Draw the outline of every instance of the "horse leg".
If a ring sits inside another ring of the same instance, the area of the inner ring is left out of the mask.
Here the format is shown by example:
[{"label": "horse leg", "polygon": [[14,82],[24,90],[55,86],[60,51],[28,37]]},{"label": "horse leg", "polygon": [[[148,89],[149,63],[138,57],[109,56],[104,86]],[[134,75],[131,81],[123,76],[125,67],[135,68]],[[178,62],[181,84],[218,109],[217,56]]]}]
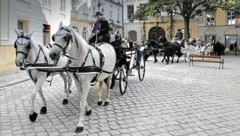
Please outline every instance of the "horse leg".
[{"label": "horse leg", "polygon": [[188,53],[184,54],[184,59],[186,63],[187,61],[187,54]]},{"label": "horse leg", "polygon": [[169,57],[171,56],[167,55],[167,58],[166,63],[169,64],[169,60],[170,58]]},{"label": "horse leg", "polygon": [[102,97],[103,87],[104,81],[100,81],[99,84],[99,86],[96,91],[97,99],[97,103],[99,106],[102,105]]},{"label": "horse leg", "polygon": [[[81,82],[79,82],[76,78],[75,81],[76,87],[78,91],[77,91],[80,97],[80,101],[82,98],[83,88],[80,86],[82,86]],[[89,106],[87,102],[86,103],[85,109],[86,113],[87,116],[91,115],[92,110],[90,106]]]},{"label": "horse leg", "polygon": [[62,104],[64,105],[68,104],[69,93],[70,93],[68,89],[68,82],[67,84],[68,80],[66,76],[63,72],[60,72],[59,74],[62,78],[64,82],[64,92],[66,93],[66,97],[67,98],[63,99]]},{"label": "horse leg", "polygon": [[[90,80],[89,82],[85,81],[82,80],[82,86],[78,86],[80,84],[76,84],[78,87],[78,88],[82,88],[83,92],[82,90],[82,96],[80,102],[80,114],[79,119],[76,130],[74,131],[77,133],[79,133],[83,131],[84,123],[84,116],[85,108],[87,105],[87,103],[86,102],[89,91],[90,86],[89,84]],[[80,81],[75,81],[78,82]]]},{"label": "horse leg", "polygon": [[179,59],[180,57],[178,55],[177,62],[175,63],[179,63]]},{"label": "horse leg", "polygon": [[154,54],[154,63],[158,62],[157,57],[157,51],[155,49]]},{"label": "horse leg", "polygon": [[162,61],[163,64],[164,60],[167,61],[166,58],[166,54],[164,53]]},{"label": "horse leg", "polygon": [[172,64],[174,60],[174,55],[172,55]]},{"label": "horse leg", "polygon": [[47,112],[47,110],[46,103],[47,105],[46,100],[42,91],[42,86],[39,90],[39,94],[42,100],[43,104],[43,105],[40,111],[40,114],[46,114]]},{"label": "horse leg", "polygon": [[112,74],[107,78],[107,84],[106,82],[107,89],[107,93],[105,101],[104,106],[108,106],[110,101],[110,88],[111,84]]},{"label": "horse leg", "polygon": [[29,115],[29,119],[33,122],[35,121],[38,115],[35,111],[34,103],[36,95],[39,91],[41,88],[41,87],[43,84],[46,78],[44,78],[41,76],[43,78],[38,78],[36,83],[35,84],[34,88],[31,93],[31,102],[32,106],[31,107],[31,111]]},{"label": "horse leg", "polygon": [[67,72],[66,74],[67,76],[68,81],[68,85],[67,89],[70,94],[72,91],[70,89],[72,85],[72,78],[71,74]]}]

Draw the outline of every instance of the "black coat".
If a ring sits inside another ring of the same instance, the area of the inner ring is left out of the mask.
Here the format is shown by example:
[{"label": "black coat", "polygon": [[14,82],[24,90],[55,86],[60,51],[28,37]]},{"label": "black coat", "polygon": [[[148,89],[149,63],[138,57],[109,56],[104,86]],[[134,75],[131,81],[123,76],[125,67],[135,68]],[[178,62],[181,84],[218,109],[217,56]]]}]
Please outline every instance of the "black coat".
[{"label": "black coat", "polygon": [[103,35],[109,35],[109,29],[110,31],[109,25],[107,20],[103,19],[101,19],[100,24],[99,32],[98,36]]},{"label": "black coat", "polygon": [[[110,37],[109,30],[110,30],[109,25],[107,20],[103,19],[101,19],[100,22],[99,29],[99,33],[97,35],[97,43],[104,42],[108,42],[110,41]],[[96,37],[96,35],[92,36],[89,40],[89,42],[90,44],[95,43]]]}]

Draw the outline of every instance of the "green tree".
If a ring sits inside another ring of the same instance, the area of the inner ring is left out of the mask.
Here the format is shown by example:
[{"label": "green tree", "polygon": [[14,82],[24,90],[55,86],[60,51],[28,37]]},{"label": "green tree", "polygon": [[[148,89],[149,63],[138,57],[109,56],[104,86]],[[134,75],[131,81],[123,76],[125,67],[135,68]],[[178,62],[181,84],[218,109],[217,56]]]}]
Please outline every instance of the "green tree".
[{"label": "green tree", "polygon": [[222,8],[222,9],[231,10],[239,10],[240,8],[240,0],[217,0],[216,2],[216,6]]}]

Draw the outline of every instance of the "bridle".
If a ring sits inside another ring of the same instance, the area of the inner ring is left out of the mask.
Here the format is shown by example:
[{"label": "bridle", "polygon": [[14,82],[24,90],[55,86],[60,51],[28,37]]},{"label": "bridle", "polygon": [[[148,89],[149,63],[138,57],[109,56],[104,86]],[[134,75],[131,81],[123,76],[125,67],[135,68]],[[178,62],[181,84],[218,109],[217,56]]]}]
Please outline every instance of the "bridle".
[{"label": "bridle", "polygon": [[[19,54],[23,54],[25,59],[26,59],[29,53],[30,47],[31,49],[30,42],[30,38],[26,36],[25,37],[22,33],[22,35],[18,36],[16,42],[14,43],[14,47],[16,50],[16,55]],[[21,45],[27,45],[27,49],[28,49],[26,52],[22,51],[18,51],[17,48],[17,43],[19,43]],[[23,40],[22,39],[21,43],[18,42],[18,38],[19,40],[20,38],[29,40],[28,44],[22,44]]]},{"label": "bridle", "polygon": [[[55,41],[55,36],[60,36],[64,34],[68,34],[65,36],[64,37],[63,39],[67,42],[67,43],[65,47],[63,47],[59,44],[55,42],[56,43],[51,44],[54,45],[61,49],[63,53],[63,55],[66,55],[66,50],[68,47],[70,43],[71,41],[72,43],[72,36],[73,35],[69,34],[70,33],[72,32],[68,29],[63,27],[62,26],[59,30],[59,32],[55,34],[52,36],[52,40]],[[60,31],[62,30],[64,30],[68,32],[68,33],[65,33],[61,34]]]},{"label": "bridle", "polygon": [[[26,59],[27,58],[29,54],[29,49],[30,51],[31,47],[30,37],[24,36],[24,34],[23,34],[19,36],[18,37],[14,45],[14,47],[16,50],[16,55],[19,54],[23,54],[24,56],[24,60],[25,58],[24,62],[28,63],[24,65],[28,65],[31,66],[38,65],[38,64],[37,62],[40,56],[41,51],[42,52],[44,56],[45,62],[46,60],[46,65],[48,65],[48,61],[45,53],[44,52],[42,47],[38,44],[39,48],[39,50],[37,54],[37,56],[33,63],[27,62]],[[27,50],[26,52],[22,51],[18,51],[17,48],[17,43],[18,43],[21,45],[27,45]],[[18,42],[19,37],[20,38],[29,40],[28,41],[27,44],[23,44],[22,41],[23,41],[22,39],[21,43]]]}]

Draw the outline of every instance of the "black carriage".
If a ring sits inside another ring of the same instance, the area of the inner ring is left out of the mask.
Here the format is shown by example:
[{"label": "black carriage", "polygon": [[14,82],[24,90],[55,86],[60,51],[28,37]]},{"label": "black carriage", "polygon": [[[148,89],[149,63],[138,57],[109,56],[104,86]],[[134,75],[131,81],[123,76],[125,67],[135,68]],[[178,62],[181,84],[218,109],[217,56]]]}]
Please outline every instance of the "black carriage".
[{"label": "black carriage", "polygon": [[[130,43],[130,47],[125,47],[121,46],[122,44],[122,40],[119,40],[119,41],[112,43],[115,48],[117,56],[116,70],[115,71],[113,76],[114,80],[117,80],[119,81],[119,86],[120,92],[122,95],[126,92],[128,84],[128,72],[130,69],[134,69],[138,70],[138,76],[140,81],[143,81],[145,74],[145,67],[144,50],[144,46],[138,46],[138,45],[133,47],[133,43]],[[112,81],[114,82],[116,81]]]}]

